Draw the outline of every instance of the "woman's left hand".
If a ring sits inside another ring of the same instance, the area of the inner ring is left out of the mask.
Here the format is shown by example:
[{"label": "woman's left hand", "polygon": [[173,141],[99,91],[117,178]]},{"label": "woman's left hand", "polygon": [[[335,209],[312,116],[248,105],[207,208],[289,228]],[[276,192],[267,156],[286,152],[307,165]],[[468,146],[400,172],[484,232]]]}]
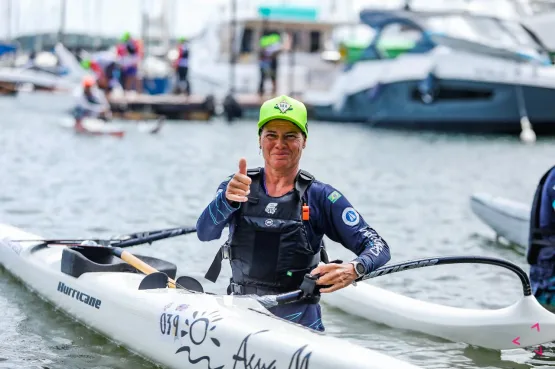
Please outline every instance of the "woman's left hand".
[{"label": "woman's left hand", "polygon": [[311,273],[311,275],[320,274],[320,278],[316,282],[317,285],[330,285],[330,287],[320,289],[320,293],[330,293],[348,286],[358,278],[353,264],[348,263],[344,264],[328,263],[330,264],[322,264],[315,268]]}]

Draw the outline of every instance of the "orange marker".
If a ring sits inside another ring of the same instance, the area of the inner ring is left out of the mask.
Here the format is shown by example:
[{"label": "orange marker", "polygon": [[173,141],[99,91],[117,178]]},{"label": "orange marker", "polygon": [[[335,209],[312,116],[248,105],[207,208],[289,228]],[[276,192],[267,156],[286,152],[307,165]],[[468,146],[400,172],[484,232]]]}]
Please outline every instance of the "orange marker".
[{"label": "orange marker", "polygon": [[305,221],[309,220],[309,205],[308,207],[305,203],[302,207],[302,220]]}]

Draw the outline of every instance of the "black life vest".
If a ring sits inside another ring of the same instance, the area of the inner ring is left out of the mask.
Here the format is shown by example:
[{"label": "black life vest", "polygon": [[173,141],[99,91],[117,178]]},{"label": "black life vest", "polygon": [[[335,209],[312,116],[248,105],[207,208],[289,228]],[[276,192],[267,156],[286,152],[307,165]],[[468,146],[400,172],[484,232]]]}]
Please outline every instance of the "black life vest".
[{"label": "black life vest", "polygon": [[320,261],[320,247],[315,251],[310,244],[302,216],[303,196],[315,178],[309,173],[302,170],[296,176],[294,190],[280,197],[269,197],[264,190],[262,180],[261,168],[247,170],[247,174],[252,180],[248,201],[242,204],[234,218],[234,230],[227,242],[221,248],[205,276],[208,280],[215,282],[221,270],[221,260],[229,257],[232,271],[231,292],[238,294],[257,293],[275,293],[288,292],[299,288],[306,274],[316,267]]},{"label": "black life vest", "polygon": [[542,193],[545,182],[550,172],[555,169],[555,165],[543,175],[537,186],[532,204],[530,219],[529,238],[529,243],[527,253],[527,260],[530,265],[535,265],[538,261],[538,257],[540,250],[544,247],[550,246],[555,247],[555,245],[547,238],[555,235],[555,228],[540,228],[539,221]]}]

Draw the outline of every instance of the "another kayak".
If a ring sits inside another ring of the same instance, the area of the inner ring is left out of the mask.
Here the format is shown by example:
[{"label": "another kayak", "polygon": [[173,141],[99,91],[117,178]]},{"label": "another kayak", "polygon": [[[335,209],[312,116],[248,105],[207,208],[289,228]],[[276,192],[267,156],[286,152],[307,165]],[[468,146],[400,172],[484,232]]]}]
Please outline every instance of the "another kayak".
[{"label": "another kayak", "polygon": [[[171,368],[211,369],[238,368],[313,369],[363,368],[368,369],[413,369],[418,367],[400,360],[312,330],[276,317],[270,313],[256,300],[248,296],[222,296],[181,289],[164,288],[138,289],[145,277],[119,259],[112,256],[108,247],[81,248],[58,246],[51,247],[42,242],[17,242],[12,240],[42,240],[42,238],[11,226],[0,224],[0,264],[43,298],[92,329],[148,359]],[[176,277],[176,265],[160,259],[135,255],[172,278]]]},{"label": "another kayak", "polygon": [[472,211],[487,225],[495,232],[497,237],[501,237],[511,243],[521,247],[523,253],[528,245],[529,227],[531,209],[530,205],[525,204],[511,200],[482,193],[471,195],[470,203]]},{"label": "another kayak", "polygon": [[66,118],[61,121],[60,125],[65,128],[73,129],[76,133],[96,135],[107,135],[119,137],[123,137],[127,132],[133,129],[139,132],[154,134],[159,132],[162,128],[165,120],[161,118],[154,122],[141,122],[126,124],[125,125],[114,122],[106,122],[100,119],[85,117],[82,121],[82,127],[75,127],[75,122],[74,118]]},{"label": "another kayak", "polygon": [[75,127],[75,118],[68,118],[61,121],[60,126],[71,129],[76,133],[80,134],[93,135],[105,135],[123,138],[125,134],[125,130],[123,130],[117,126],[106,122],[102,120],[94,118],[83,118],[82,121],[81,127]]}]

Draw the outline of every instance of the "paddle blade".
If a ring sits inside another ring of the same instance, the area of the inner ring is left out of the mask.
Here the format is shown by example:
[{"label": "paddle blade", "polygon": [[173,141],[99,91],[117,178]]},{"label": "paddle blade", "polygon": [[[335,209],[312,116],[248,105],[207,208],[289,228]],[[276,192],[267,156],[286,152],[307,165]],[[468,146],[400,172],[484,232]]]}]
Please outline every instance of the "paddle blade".
[{"label": "paddle blade", "polygon": [[138,289],[141,290],[166,288],[168,281],[168,276],[164,273],[160,272],[156,272],[145,276],[141,282]]},{"label": "paddle blade", "polygon": [[176,284],[179,286],[189,290],[197,292],[204,293],[204,290],[202,285],[199,281],[194,278],[187,276],[181,276],[176,280]]}]

